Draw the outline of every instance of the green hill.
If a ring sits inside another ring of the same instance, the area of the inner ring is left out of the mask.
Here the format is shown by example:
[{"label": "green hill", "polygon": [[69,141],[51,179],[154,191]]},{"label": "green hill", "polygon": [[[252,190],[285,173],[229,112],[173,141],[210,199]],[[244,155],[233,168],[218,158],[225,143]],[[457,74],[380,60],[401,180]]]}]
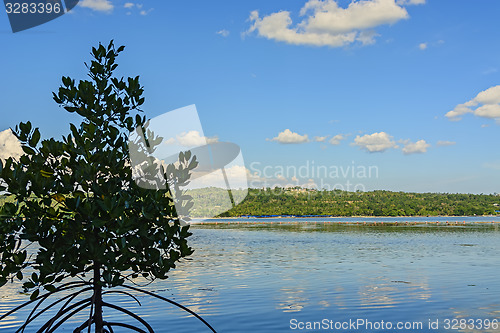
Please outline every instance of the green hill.
[{"label": "green hill", "polygon": [[[387,191],[349,192],[337,190],[333,191],[318,191],[299,188],[288,189],[276,188],[274,189],[251,189],[243,202],[227,212],[220,214],[221,217],[234,217],[248,215],[295,215],[299,216],[310,215],[349,216],[430,216],[447,215],[451,216],[494,215],[499,215],[500,206],[500,196],[479,194],[419,193],[395,192]],[[193,216],[210,216],[210,207],[224,200],[220,191],[212,192],[208,189],[190,191],[189,194],[201,202],[200,207],[209,207],[198,211],[193,211]]]}]

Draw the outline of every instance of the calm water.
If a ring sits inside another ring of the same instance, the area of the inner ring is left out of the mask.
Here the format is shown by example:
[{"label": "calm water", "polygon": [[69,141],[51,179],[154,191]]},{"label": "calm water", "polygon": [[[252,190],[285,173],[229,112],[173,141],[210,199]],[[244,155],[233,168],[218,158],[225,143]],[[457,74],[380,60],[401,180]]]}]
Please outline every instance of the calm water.
[{"label": "calm water", "polygon": [[[239,224],[223,224],[194,226],[191,244],[195,249],[192,261],[183,261],[167,280],[150,285],[145,288],[179,302],[200,314],[219,332],[334,332],[334,329],[291,329],[294,324],[326,320],[341,323],[361,319],[374,325],[382,321],[394,324],[410,322],[421,323],[423,327],[400,331],[415,332],[480,332],[500,330],[458,329],[445,329],[445,319],[500,319],[500,225],[433,226],[346,226],[320,223],[331,219],[305,219],[292,220],[292,224],[245,224],[255,220],[241,219]],[[150,322],[157,332],[210,332],[195,319],[168,304],[154,300],[147,296],[138,296],[143,305],[139,307],[133,301],[110,295],[109,299],[133,310]],[[27,298],[12,286],[0,288],[0,314]],[[13,332],[25,312],[0,323],[0,332]],[[361,325],[342,332],[397,332],[397,328],[376,330]],[[443,218],[444,221],[499,221],[499,218]],[[438,329],[429,329],[429,321],[439,320]],[[113,311],[107,311],[111,318],[118,318]],[[74,324],[63,330],[70,332]],[[82,316],[75,319],[81,321],[86,317]],[[419,222],[427,219],[412,219]]]}]

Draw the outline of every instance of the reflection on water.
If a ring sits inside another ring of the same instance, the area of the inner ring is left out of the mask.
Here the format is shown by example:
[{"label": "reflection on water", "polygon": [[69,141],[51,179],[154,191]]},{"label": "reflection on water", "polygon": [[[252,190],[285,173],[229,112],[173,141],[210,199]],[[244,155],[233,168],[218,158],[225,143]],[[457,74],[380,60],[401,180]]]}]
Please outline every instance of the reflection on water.
[{"label": "reflection on water", "polygon": [[[423,321],[450,318],[500,318],[500,283],[498,266],[500,258],[500,232],[497,225],[476,227],[471,225],[461,226],[369,227],[314,223],[251,225],[246,218],[239,224],[200,225],[193,227],[192,245],[195,249],[193,260],[180,263],[167,280],[152,284],[145,288],[189,307],[204,317],[220,332],[291,332],[290,319],[294,318],[300,321],[317,321],[326,318],[339,321],[361,318],[373,321]],[[145,296],[139,296],[141,307],[130,300],[113,296],[112,300],[132,309],[148,320],[158,332],[205,332],[204,326],[180,310]],[[27,297],[10,288],[0,288],[0,314]],[[0,323],[0,331],[10,332],[19,319],[12,317]],[[429,330],[425,326],[423,332],[445,332],[445,329]]]},{"label": "reflection on water", "polygon": [[278,299],[278,303],[275,309],[281,310],[284,312],[296,312],[300,311],[307,305],[308,299],[304,289],[300,289],[282,288],[279,292]]}]

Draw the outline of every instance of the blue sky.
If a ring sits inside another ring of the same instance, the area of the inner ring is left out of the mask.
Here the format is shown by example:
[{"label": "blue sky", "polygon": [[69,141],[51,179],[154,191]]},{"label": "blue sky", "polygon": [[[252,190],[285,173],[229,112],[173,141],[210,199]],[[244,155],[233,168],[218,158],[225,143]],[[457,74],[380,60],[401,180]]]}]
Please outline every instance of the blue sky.
[{"label": "blue sky", "polygon": [[[196,104],[206,136],[237,143],[241,146],[252,184],[258,186],[268,176],[268,184],[310,184],[346,187],[347,182],[366,190],[383,189],[399,191],[492,193],[500,191],[500,155],[497,148],[500,137],[500,78],[499,1],[412,0],[335,1],[331,0],[243,1],[160,1],[83,0],[72,12],[41,26],[13,34],[5,11],[0,13],[1,62],[2,66],[0,132],[28,119],[40,128],[44,137],[58,137],[68,132],[68,123],[78,121],[78,116],[68,114],[52,101],[51,92],[57,90],[62,74],[83,80],[86,74],[83,62],[89,60],[90,47],[114,39],[117,45],[127,45],[119,60],[118,75],[129,76],[140,75],[146,98],[145,111],[151,118],[180,107]],[[313,175],[313,165],[333,170],[376,167],[377,176],[334,177]]]}]

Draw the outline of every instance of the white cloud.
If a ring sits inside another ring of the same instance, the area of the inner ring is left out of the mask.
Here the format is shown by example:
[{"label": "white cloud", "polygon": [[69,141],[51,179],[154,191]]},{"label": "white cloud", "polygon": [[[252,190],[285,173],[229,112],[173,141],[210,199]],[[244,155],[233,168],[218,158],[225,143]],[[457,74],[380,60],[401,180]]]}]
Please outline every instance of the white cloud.
[{"label": "white cloud", "polygon": [[426,50],[428,46],[428,43],[420,43],[419,45],[419,49],[422,50]]},{"label": "white cloud", "polygon": [[255,171],[253,174],[249,169],[245,168],[246,170],[246,174],[250,187],[260,187],[268,181],[269,179],[266,178],[260,175],[259,172]]},{"label": "white cloud", "polygon": [[168,139],[163,141],[164,144],[168,145],[175,144],[176,140],[174,138],[170,138]]},{"label": "white cloud", "polygon": [[470,108],[471,104],[468,102],[466,103],[457,105],[454,109],[446,113],[445,116],[451,121],[457,121],[461,120],[461,116],[468,113],[472,113],[473,112]]},{"label": "white cloud", "polygon": [[425,140],[420,140],[414,143],[407,140],[407,141],[404,142],[404,146],[401,151],[405,154],[425,153],[430,146]]},{"label": "white cloud", "polygon": [[17,159],[24,154],[21,147],[21,143],[19,141],[14,135],[10,129],[0,132],[0,160],[5,160],[10,157]]},{"label": "white cloud", "polygon": [[383,152],[391,148],[399,148],[396,144],[392,139],[392,137],[385,132],[374,133],[369,135],[359,136],[359,135],[355,137],[353,145],[355,145],[371,153],[376,152]]},{"label": "white cloud", "polygon": [[305,15],[309,12],[313,12],[305,24],[309,30],[317,32],[346,33],[358,30],[371,29],[384,24],[392,24],[402,19],[408,18],[408,14],[405,9],[399,6],[392,0],[352,1],[347,8],[340,8],[336,2],[337,1],[329,0],[322,1],[318,0],[309,0],[301,10],[301,15]]},{"label": "white cloud", "polygon": [[308,0],[300,11],[303,20],[294,26],[290,11],[279,11],[261,18],[258,11],[251,12],[249,20],[253,23],[247,33],[257,32],[258,36],[295,45],[305,45],[339,47],[358,42],[364,45],[375,43],[375,37],[379,35],[372,29],[382,25],[393,24],[403,19],[408,19],[409,15],[405,8],[399,5],[393,0],[374,0],[352,1],[347,8],[340,7],[335,0]]},{"label": "white cloud", "polygon": [[205,137],[206,140],[208,144],[213,143],[215,143],[219,141],[219,138],[216,136],[212,136],[214,137]]},{"label": "white cloud", "polygon": [[324,142],[328,136],[315,136],[314,139],[314,141],[319,142]]},{"label": "white cloud", "polygon": [[474,99],[475,102],[483,104],[496,104],[500,103],[500,85],[499,85],[492,87],[483,91],[479,93],[478,94]]},{"label": "white cloud", "polygon": [[472,113],[476,116],[485,118],[494,119],[498,122],[500,121],[500,85],[497,85],[480,92],[475,98],[465,103],[457,105],[454,109],[450,111],[445,115],[449,120],[454,121],[460,120],[462,116],[468,113]]},{"label": "white cloud", "polygon": [[475,111],[474,114],[477,116],[488,118],[500,118],[500,105],[498,104],[489,104],[478,107]]},{"label": "white cloud", "polygon": [[[142,10],[140,11],[140,15],[146,16],[147,15],[152,11],[155,9],[151,8],[147,10]],[[142,6],[142,4],[140,8],[139,5],[137,5],[140,9]]]},{"label": "white cloud", "polygon": [[418,5],[425,4],[426,2],[426,0],[397,0],[397,4],[404,6],[407,5]]},{"label": "white cloud", "polygon": [[[124,8],[131,10],[132,8],[136,7],[139,14],[143,16],[145,16],[149,14],[150,12],[154,10],[154,8],[146,9],[148,10],[143,9],[144,5],[143,4],[128,2],[127,2],[124,4]],[[133,13],[130,11],[125,14],[130,15]]]},{"label": "white cloud", "polygon": [[453,141],[441,140],[439,141],[437,141],[436,145],[439,146],[449,146],[454,145],[457,143]]},{"label": "white cloud", "polygon": [[344,141],[346,137],[344,135],[340,134],[336,135],[329,140],[329,143],[333,145],[340,145],[340,144],[343,139]]},{"label": "white cloud", "polygon": [[295,144],[304,143],[309,141],[308,136],[307,134],[303,135],[293,132],[289,129],[285,129],[284,131],[278,134],[278,136],[272,139],[266,139],[269,141],[276,141],[282,144]]},{"label": "white cloud", "polygon": [[251,175],[249,170],[243,165],[232,165],[224,167],[225,178],[221,170],[217,170],[208,174],[204,172],[197,174],[196,169],[192,172],[190,184],[186,188],[190,189],[212,187],[226,189],[227,187],[225,180],[226,176],[229,182],[231,189],[244,189],[248,188],[249,183],[252,184],[262,180],[256,175]]},{"label": "white cloud", "polygon": [[227,37],[231,34],[230,33],[228,30],[224,29],[218,31],[215,33],[223,37]]},{"label": "white cloud", "polygon": [[80,6],[88,8],[97,11],[105,12],[109,12],[113,10],[114,7],[112,3],[108,0],[83,0],[79,2]]},{"label": "white cloud", "polygon": [[[192,131],[182,133],[176,136],[177,141],[180,145],[188,147],[202,146],[208,143],[213,143],[218,142],[218,136],[212,137],[208,137],[202,136],[199,132],[195,130],[190,130]],[[174,144],[175,140],[172,138],[168,138],[170,139],[164,141],[165,144]]]},{"label": "white cloud", "polygon": [[376,37],[381,36],[372,30],[368,31],[361,31],[358,36],[357,40],[363,45],[370,45],[375,44],[376,40]]}]

